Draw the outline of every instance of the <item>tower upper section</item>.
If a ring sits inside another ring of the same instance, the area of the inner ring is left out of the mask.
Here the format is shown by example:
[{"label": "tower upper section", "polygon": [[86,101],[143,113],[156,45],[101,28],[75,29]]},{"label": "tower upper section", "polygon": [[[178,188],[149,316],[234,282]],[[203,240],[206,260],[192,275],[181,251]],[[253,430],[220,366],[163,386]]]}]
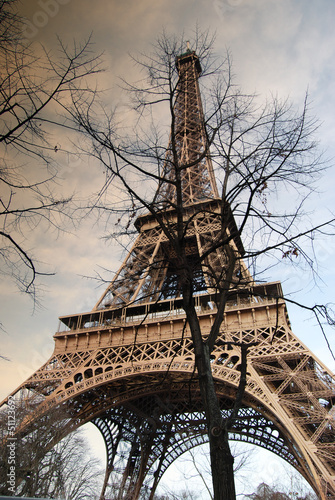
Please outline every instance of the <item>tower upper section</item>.
[{"label": "tower upper section", "polygon": [[179,77],[175,93],[175,100],[172,119],[170,138],[165,160],[163,175],[163,179],[156,193],[155,201],[164,204],[170,201],[174,202],[176,197],[176,186],[172,183],[181,178],[181,185],[183,201],[183,206],[191,205],[218,197],[218,193],[211,160],[209,153],[209,144],[205,124],[198,79],[201,73],[201,67],[199,59],[194,51],[188,51],[177,58],[176,63]]},{"label": "tower upper section", "polygon": [[[125,316],[138,307],[147,307],[146,312],[154,307],[166,312],[165,307],[170,308],[173,301],[180,301],[181,293],[182,275],[186,265],[191,271],[194,293],[206,295],[214,293],[223,284],[226,274],[228,255],[221,242],[226,240],[241,257],[244,253],[243,246],[230,207],[219,198],[211,160],[198,80],[201,73],[200,61],[195,53],[189,50],[176,59],[178,77],[172,114],[170,139],[166,152],[160,183],[153,202],[153,210],[139,216],[135,222],[135,226],[139,233],[137,239],[118,272],[93,310],[124,308]],[[242,281],[250,283],[251,279],[242,259],[238,265],[232,282],[234,286]]]}]

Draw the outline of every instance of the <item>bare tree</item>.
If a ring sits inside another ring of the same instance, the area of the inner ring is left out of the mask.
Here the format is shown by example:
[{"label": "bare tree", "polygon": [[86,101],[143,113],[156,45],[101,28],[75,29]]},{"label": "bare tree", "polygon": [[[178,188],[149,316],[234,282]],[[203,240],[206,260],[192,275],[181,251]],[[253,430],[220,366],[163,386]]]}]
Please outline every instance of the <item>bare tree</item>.
[{"label": "bare tree", "polygon": [[[77,500],[98,498],[97,490],[99,491],[101,479],[103,475],[99,460],[90,458],[90,451],[88,446],[79,431],[74,431],[59,442],[37,462],[31,456],[33,467],[27,469],[17,492],[21,496],[27,496],[32,497],[36,496]],[[26,456],[31,451],[34,456],[34,450],[30,450],[29,443],[26,443],[23,450],[23,456]]]},{"label": "bare tree", "polygon": [[[202,483],[209,499],[214,499],[211,483],[211,466],[208,451],[208,445],[207,444],[192,449],[185,453],[180,459],[181,467],[180,471],[184,479],[186,484],[192,484],[192,479],[200,479],[200,484]],[[235,478],[239,475],[244,485],[248,480],[250,473],[253,468],[252,462],[254,449],[247,447],[236,446],[236,443],[231,443],[231,451],[234,458],[234,472]]]},{"label": "bare tree", "polygon": [[[19,434],[13,439],[14,428],[18,428],[27,415],[26,401],[12,399],[8,407],[2,410],[0,416],[0,434],[6,445],[1,447],[0,466],[0,494],[14,496],[54,498],[77,500],[98,498],[98,493],[103,477],[100,461],[96,458],[92,458],[91,452],[81,431],[74,428],[69,434],[64,433],[64,422],[68,422],[68,417],[63,409],[57,410],[51,415],[40,418],[30,429],[29,433],[23,436]],[[35,395],[29,399],[29,405],[38,404],[39,397]]]},{"label": "bare tree", "polygon": [[93,83],[89,86],[87,79],[99,71],[99,58],[90,52],[90,41],[68,48],[59,41],[57,54],[48,51],[37,45],[26,45],[21,39],[23,22],[17,12],[17,0],[1,0],[0,5],[0,112],[1,119],[0,134],[1,159],[0,178],[0,249],[1,273],[12,277],[20,289],[34,296],[36,275],[46,274],[37,265],[37,259],[29,249],[29,234],[42,220],[59,229],[62,217],[67,215],[66,208],[72,196],[64,197],[55,194],[54,188],[57,177],[57,153],[60,147],[53,137],[55,129],[71,129],[70,116],[66,110],[71,98],[80,94],[81,98],[95,92]]},{"label": "bare tree", "polygon": [[[309,267],[314,272],[310,251],[317,235],[333,234],[334,218],[313,224],[304,215],[304,206],[324,166],[319,155],[314,137],[317,126],[314,119],[309,117],[307,96],[299,113],[287,102],[274,97],[264,104],[256,96],[243,94],[233,81],[229,55],[219,64],[212,54],[212,39],[197,32],[189,50],[184,40],[163,35],[158,41],[152,54],[143,56],[138,62],[145,77],[138,84],[122,83],[133,99],[138,116],[133,133],[126,137],[122,135],[127,127],[116,112],[100,116],[92,103],[74,100],[74,117],[79,127],[92,141],[91,154],[100,161],[108,176],[104,191],[113,183],[113,193],[118,192],[118,198],[96,206],[116,218],[123,235],[129,234],[130,223],[139,215],[147,214],[161,230],[167,242],[165,255],[148,256],[141,261],[132,254],[113,283],[110,301],[106,307],[121,307],[123,303],[145,299],[154,301],[180,295],[192,336],[201,396],[206,413],[209,440],[214,499],[235,499],[233,459],[228,442],[228,431],[235,419],[243,398],[246,381],[248,343],[241,343],[240,382],[234,406],[228,419],[222,419],[211,368],[211,355],[220,331],[226,305],[234,290],[248,290],[248,294],[257,295],[254,278],[258,277],[258,266],[269,267],[285,258]],[[182,57],[192,59],[199,76],[204,100],[206,139],[200,148],[189,141],[190,129],[181,137],[181,102],[185,93]],[[215,297],[217,312],[209,335],[204,337],[197,314],[195,294],[209,288]],[[202,242],[202,251],[189,257],[192,231],[206,220],[213,222],[220,227],[212,237]],[[210,170],[215,171],[220,190],[211,184]],[[196,171],[201,179],[193,184],[188,178]],[[171,132],[168,147],[166,131],[163,123],[169,124]],[[312,311],[324,313],[330,319],[325,308],[311,307]],[[281,203],[278,199],[285,191],[289,202]],[[254,274],[253,278],[244,262],[249,262]],[[154,188],[157,195],[151,200]]]}]

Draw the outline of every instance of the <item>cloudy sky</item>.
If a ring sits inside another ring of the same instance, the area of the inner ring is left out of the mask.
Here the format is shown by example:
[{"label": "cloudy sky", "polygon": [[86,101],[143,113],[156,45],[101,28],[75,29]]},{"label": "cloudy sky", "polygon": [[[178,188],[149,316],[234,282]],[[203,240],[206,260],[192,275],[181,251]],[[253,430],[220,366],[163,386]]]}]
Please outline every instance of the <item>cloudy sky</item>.
[{"label": "cloudy sky", "polygon": [[[231,51],[236,79],[246,92],[256,92],[264,99],[273,94],[289,98],[298,106],[302,105],[307,89],[310,96],[312,112],[320,121],[319,140],[328,157],[335,157],[333,139],[335,132],[335,95],[334,91],[335,69],[335,1],[329,0],[94,0],[23,0],[22,13],[27,19],[26,37],[34,43],[42,42],[49,48],[54,48],[56,34],[69,43],[74,39],[80,42],[92,33],[95,51],[104,53],[106,72],[102,77],[104,85],[110,89],[108,97],[113,108],[117,92],[113,90],[118,75],[127,77],[132,74],[133,66],[128,54],[145,53],[163,29],[172,34],[191,33],[197,25],[216,34],[215,52],[224,53],[227,48]],[[122,256],[102,240],[105,229],[87,220],[77,230],[64,234],[39,228],[31,233],[29,247],[56,275],[43,281],[39,307],[35,308],[29,298],[18,293],[10,281],[0,283],[0,301],[1,321],[6,329],[1,334],[1,351],[11,361],[0,360],[0,396],[4,397],[45,361],[52,352],[53,344],[52,336],[57,329],[59,316],[92,309],[103,290],[97,288],[95,283],[82,277],[93,274],[100,266],[117,270]],[[334,301],[334,247],[327,242],[320,241],[317,248],[321,281],[313,288],[308,277],[289,271],[272,276],[271,280],[281,279],[288,290],[299,289],[308,303]],[[335,363],[328,351],[320,332],[308,316],[289,308],[293,331],[301,338],[330,369],[335,370]],[[103,173],[88,161],[84,173],[79,164],[65,162],[62,174],[66,189],[71,187],[82,195],[103,180]],[[334,211],[335,172],[332,167],[320,182],[320,194],[315,196],[315,208],[325,217],[328,210]],[[330,343],[335,344],[335,335],[328,331]]]}]

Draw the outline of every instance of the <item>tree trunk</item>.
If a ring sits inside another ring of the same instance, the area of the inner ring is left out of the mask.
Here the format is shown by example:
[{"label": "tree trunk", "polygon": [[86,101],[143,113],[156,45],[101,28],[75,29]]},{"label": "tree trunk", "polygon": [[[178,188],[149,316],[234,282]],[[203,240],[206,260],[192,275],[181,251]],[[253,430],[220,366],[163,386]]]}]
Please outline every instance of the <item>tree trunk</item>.
[{"label": "tree trunk", "polygon": [[210,436],[210,450],[211,464],[213,488],[215,500],[235,500],[236,496],[234,478],[234,459],[231,453],[228,438],[228,432],[224,429],[222,429],[220,435],[216,437],[214,436]]},{"label": "tree trunk", "polygon": [[216,393],[210,362],[210,355],[206,344],[203,347],[203,359],[205,367],[205,372],[199,379],[201,392],[206,402],[206,414],[207,418],[211,465],[214,500],[236,500],[234,477],[234,459],[231,452],[228,440],[228,431],[225,427],[222,417],[219,402]]},{"label": "tree trunk", "polygon": [[234,479],[234,469],[233,467],[234,459],[231,453],[228,438],[228,431],[225,426],[222,417],[218,398],[216,394],[214,380],[211,368],[210,357],[210,347],[203,341],[196,312],[192,303],[187,301],[188,292],[184,289],[184,307],[187,315],[194,344],[195,358],[195,362],[197,370],[201,395],[205,411],[209,440],[213,490],[214,494],[214,500],[235,500],[236,498]]}]

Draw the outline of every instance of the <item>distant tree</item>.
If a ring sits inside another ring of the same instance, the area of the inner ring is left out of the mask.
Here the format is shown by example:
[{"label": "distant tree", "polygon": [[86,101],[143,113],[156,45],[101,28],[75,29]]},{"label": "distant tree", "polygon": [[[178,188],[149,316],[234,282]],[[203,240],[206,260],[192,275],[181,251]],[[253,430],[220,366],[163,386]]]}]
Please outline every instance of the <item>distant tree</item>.
[{"label": "distant tree", "polygon": [[[64,500],[99,500],[98,492],[103,478],[102,468],[99,460],[91,457],[88,445],[80,429],[71,432],[64,436],[64,422],[69,421],[63,409],[56,410],[52,414],[38,419],[30,429],[29,433],[23,436],[16,434],[16,439],[10,439],[14,434],[14,428],[19,430],[21,423],[27,418],[27,408],[24,402],[15,401],[12,399],[9,405],[0,412],[0,440],[3,444],[0,448],[0,495],[53,498]],[[30,398],[29,405],[37,404],[38,396]]]},{"label": "distant tree", "polygon": [[[196,500],[199,498],[199,494],[193,490],[188,488],[182,489],[176,492],[166,487],[164,493],[155,493],[153,500]],[[103,497],[100,497],[100,500],[122,500],[124,497],[124,492],[121,488],[122,481],[120,481],[120,476],[115,476],[114,478],[112,477],[108,484],[108,487]],[[147,500],[150,495],[150,489],[148,490],[144,489],[140,492],[139,500]]]},{"label": "distant tree", "polygon": [[181,490],[180,492],[167,494],[165,495],[155,495],[154,500],[197,500],[200,496],[193,491],[185,490]]},{"label": "distant tree", "polygon": [[[210,499],[214,499],[211,482],[211,467],[208,449],[208,443],[194,448],[182,455],[178,461],[180,464],[180,472],[184,478],[186,484],[192,484],[193,479],[200,479],[204,486],[206,493]],[[232,454],[234,457],[234,472],[235,478],[238,476],[245,478],[250,474],[253,453],[255,450],[249,446],[244,448],[235,446],[234,442],[230,444]]]},{"label": "distant tree", "polygon": [[14,280],[20,290],[35,297],[36,276],[46,273],[39,269],[37,256],[32,253],[29,242],[31,231],[42,221],[58,229],[62,223],[60,217],[65,216],[70,197],[63,197],[55,194],[54,188],[57,177],[57,153],[60,147],[53,137],[55,129],[64,129],[71,128],[67,106],[71,99],[79,95],[83,98],[95,92],[93,82],[90,86],[87,79],[99,71],[99,58],[91,54],[89,41],[70,49],[59,42],[58,55],[48,52],[37,44],[28,45],[22,41],[21,34],[23,27],[23,21],[17,13],[18,0],[0,0],[0,7],[0,162],[0,273]]},{"label": "distant tree", "polygon": [[289,494],[282,492],[278,491],[275,487],[270,486],[265,483],[261,483],[257,488],[255,493],[249,495],[245,495],[245,498],[248,498],[252,500],[293,500],[291,499],[300,500],[317,500],[316,494],[310,493],[304,493],[297,491],[290,491]]},{"label": "distant tree", "polygon": [[249,498],[253,500],[290,500],[288,496],[284,493],[278,492],[279,491],[274,491],[274,489],[268,485],[264,483],[261,483],[257,488],[256,492],[250,495],[246,495],[246,498]]},{"label": "distant tree", "polygon": [[[96,459],[91,459],[89,448],[79,431],[74,431],[59,442],[37,462],[33,459],[34,455],[31,456],[32,462],[32,467],[27,466],[26,474],[19,487],[17,493],[21,496],[53,498],[58,498],[64,500],[91,500],[99,498],[98,493],[102,478],[101,463]],[[29,452],[29,443],[26,443],[23,450],[26,457]]]}]

